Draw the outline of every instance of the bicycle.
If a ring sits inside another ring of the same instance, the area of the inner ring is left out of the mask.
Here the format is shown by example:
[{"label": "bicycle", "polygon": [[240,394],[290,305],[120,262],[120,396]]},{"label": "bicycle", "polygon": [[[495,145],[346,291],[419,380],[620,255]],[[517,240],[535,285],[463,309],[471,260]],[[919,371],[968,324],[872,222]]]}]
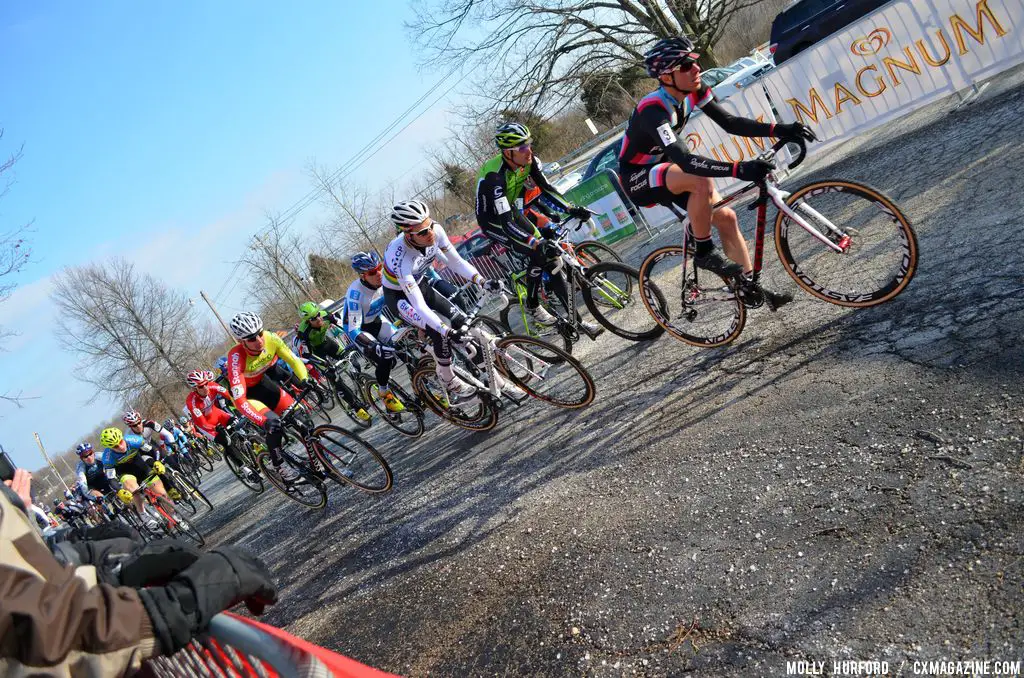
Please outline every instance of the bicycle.
[{"label": "bicycle", "polygon": [[[257,455],[257,462],[262,472],[272,485],[290,499],[311,508],[323,508],[326,504],[326,487],[324,481],[329,479],[339,484],[347,484],[369,493],[386,493],[393,485],[393,474],[387,462],[373,446],[346,429],[330,424],[313,425],[301,403],[310,394],[312,387],[308,385],[301,390],[298,399],[279,416],[286,430],[285,441],[280,452],[285,461],[299,471],[299,480],[285,482],[273,466],[268,450]],[[294,443],[299,443],[306,454],[304,458],[288,449]]]},{"label": "bicycle", "polygon": [[[416,438],[421,437],[425,430],[424,418],[425,412],[419,396],[409,393],[392,377],[388,386],[405,408],[402,412],[393,412],[388,409],[381,396],[381,388],[375,377],[361,372],[357,378],[357,383],[364,398],[381,417],[383,421],[405,437]],[[396,356],[403,363],[409,366],[419,361],[408,350],[401,346],[406,333],[410,332],[411,328],[402,327],[392,339]],[[413,371],[410,367],[410,379]]]},{"label": "bicycle", "polygon": [[[330,386],[324,390],[327,398],[331,398],[333,403],[337,403],[354,424],[361,429],[368,429],[372,424],[372,416],[365,420],[359,418],[356,414],[356,409],[361,408],[369,414],[369,405],[361,400],[356,394],[360,392],[357,375],[361,372],[360,366],[356,361],[361,360],[363,356],[357,356],[358,352],[353,347],[348,347],[343,351],[341,356],[332,361],[321,356],[310,355],[310,359],[317,367]],[[348,378],[355,382],[355,389],[347,382]],[[349,402],[354,402],[358,408],[350,407]],[[327,423],[331,422],[328,416]]]},{"label": "bicycle", "polygon": [[[575,358],[553,344],[530,336],[490,333],[478,313],[487,302],[485,295],[481,295],[463,320],[471,338],[466,344],[453,344],[453,356],[462,356],[460,360],[453,360],[452,369],[457,376],[478,389],[476,394],[462,402],[453,402],[443,383],[437,378],[434,362],[426,358],[421,359],[412,376],[412,386],[427,406],[439,416],[460,427],[477,431],[491,430],[498,422],[497,404],[505,397],[520,406],[521,402],[504,393],[495,377],[498,373],[523,390],[525,394],[562,408],[577,409],[588,406],[595,397],[596,387],[590,374]],[[495,295],[505,306],[510,302],[506,294],[500,292]]]},{"label": "bicycle", "polygon": [[195,504],[196,500],[203,503],[212,511],[213,505],[203,492],[198,489],[198,484],[194,483],[182,473],[168,464],[164,464],[166,471],[163,475],[169,478],[173,487],[177,488],[179,496],[175,501],[188,508],[190,515],[195,515],[197,511]]},{"label": "bicycle", "polygon": [[[265,443],[258,439],[258,435],[249,421],[243,417],[236,416],[224,428],[224,433],[227,440],[228,449],[224,455],[227,466],[241,483],[248,489],[257,494],[262,493],[265,488],[257,460],[258,455],[266,449]],[[243,463],[239,464],[236,459],[241,459]]]},{"label": "bicycle", "polygon": [[[568,240],[568,229],[563,229],[555,241],[562,247],[552,275],[560,275],[567,289],[567,304],[555,304],[550,300],[557,295],[547,292],[548,308],[556,318],[553,326],[542,326],[531,321],[526,305],[525,273],[513,274],[512,279],[516,300],[502,310],[501,321],[513,333],[537,338],[555,336],[560,337],[562,347],[568,354],[579,339],[581,331],[594,340],[598,335],[587,332],[578,319],[575,293],[580,292],[591,315],[604,327],[618,336],[633,341],[646,341],[654,339],[664,334],[664,329],[652,321],[646,312],[638,312],[642,305],[637,303],[633,292],[638,289],[639,271],[615,259],[585,263],[593,259],[597,245],[611,250],[600,243],[586,241],[588,248],[582,256],[578,247]],[[579,230],[586,222],[575,218],[576,224],[572,230]],[[556,307],[562,306],[564,313]]]},{"label": "bicycle", "polygon": [[[116,494],[121,501],[127,506],[131,505],[136,494],[141,493],[144,499],[144,511],[157,522],[161,530],[169,537],[182,536],[194,541],[200,546],[205,545],[205,537],[183,516],[178,512],[176,506],[167,498],[157,493],[152,486],[160,476],[165,475],[168,469],[161,461],[153,461],[151,470],[147,477],[139,481],[139,487],[133,493],[124,488],[119,489]],[[152,535],[152,531],[144,527],[146,533]]]},{"label": "bicycle", "polygon": [[[700,347],[724,346],[739,337],[746,320],[746,309],[765,305],[766,299],[759,282],[762,268],[767,205],[770,198],[778,210],[774,227],[776,251],[785,269],[801,289],[824,301],[846,307],[865,308],[887,302],[905,290],[917,270],[918,242],[909,220],[892,200],[874,188],[853,181],[828,179],[811,182],[791,192],[781,190],[773,172],[764,181],[748,185],[718,202],[715,208],[727,205],[755,192],[759,195],[749,209],[757,209],[753,281],[730,280],[694,267],[687,216],[672,206],[683,225],[683,244],[653,250],[640,265],[641,299],[654,320],[676,339]],[[778,152],[790,142],[779,141],[758,157],[774,163]],[[662,290],[680,293],[672,310],[665,304]],[[799,155],[787,165],[791,168],[798,166],[806,156],[806,145],[801,140]],[[865,272],[872,262],[877,263],[878,273]],[[830,265],[841,271],[829,276]]]}]

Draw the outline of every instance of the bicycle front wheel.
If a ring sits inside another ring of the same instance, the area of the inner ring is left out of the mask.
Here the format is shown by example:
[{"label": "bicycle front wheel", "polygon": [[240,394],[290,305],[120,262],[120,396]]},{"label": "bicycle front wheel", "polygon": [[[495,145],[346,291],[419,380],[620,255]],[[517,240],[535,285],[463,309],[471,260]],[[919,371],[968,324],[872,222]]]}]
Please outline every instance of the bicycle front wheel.
[{"label": "bicycle front wheel", "polygon": [[203,492],[190,481],[179,473],[173,473],[174,482],[176,483],[184,500],[191,504],[196,501],[203,503],[212,511],[213,505]]},{"label": "bicycle front wheel", "polygon": [[742,331],[746,317],[745,307],[731,282],[717,275],[695,268],[690,256],[684,256],[682,246],[668,246],[653,251],[645,258],[639,270],[641,299],[648,312],[660,326],[676,339],[703,348],[726,345],[737,338]]},{"label": "bicycle front wheel", "polygon": [[269,452],[263,452],[256,459],[263,475],[275,488],[289,499],[310,508],[319,509],[326,507],[327,497],[326,489],[322,481],[305,468],[299,468],[300,475],[297,480],[289,482],[282,479],[273,465]]},{"label": "bicycle front wheel", "polygon": [[370,493],[382,493],[391,489],[393,482],[393,474],[387,462],[372,445],[350,432],[340,427],[328,424],[315,427],[310,437],[314,449],[330,477],[338,482],[346,483]]},{"label": "bicycle front wheel", "polygon": [[[634,341],[652,340],[662,335],[665,331],[650,315],[640,300],[639,270],[613,260],[596,264],[588,269],[581,287],[584,301],[594,318],[613,334]],[[659,307],[665,308],[665,301],[657,287],[651,287]]]},{"label": "bicycle front wheel", "polygon": [[558,407],[573,409],[585,407],[593,401],[596,393],[596,386],[589,372],[574,358],[554,345],[531,337],[511,335],[496,341],[496,358],[503,374],[533,397]]},{"label": "bicycle front wheel", "polygon": [[201,546],[205,545],[205,538],[203,534],[183,516],[178,511],[174,511],[170,518],[169,525],[172,534],[183,536]]},{"label": "bicycle front wheel", "polygon": [[775,223],[776,249],[788,273],[803,290],[820,299],[838,305],[857,308],[870,307],[891,300],[908,286],[917,269],[918,249],[916,235],[909,220],[892,200],[879,191],[862,184],[840,180],[822,180],[799,188],[786,199],[786,205],[831,243],[841,248],[842,252],[835,251],[809,232],[791,216],[780,210]]},{"label": "bicycle front wheel", "polygon": [[207,456],[205,453],[196,446],[189,450],[188,457],[198,466],[208,472],[212,472],[214,467],[212,458]]},{"label": "bicycle front wheel", "polygon": [[486,431],[494,428],[499,420],[495,403],[483,396],[476,396],[473,402],[451,405],[437,377],[433,363],[417,368],[413,373],[411,379],[413,389],[428,408],[443,419],[459,427],[473,431]]}]

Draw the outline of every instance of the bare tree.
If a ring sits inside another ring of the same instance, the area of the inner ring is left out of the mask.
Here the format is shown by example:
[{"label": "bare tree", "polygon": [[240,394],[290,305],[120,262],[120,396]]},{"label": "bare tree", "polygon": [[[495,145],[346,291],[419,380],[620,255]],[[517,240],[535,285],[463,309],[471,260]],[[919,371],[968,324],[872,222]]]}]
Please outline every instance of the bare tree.
[{"label": "bare tree", "polygon": [[[473,114],[520,108],[550,113],[550,106],[576,99],[582,80],[597,73],[617,72],[640,63],[645,48],[659,38],[685,34],[693,36],[702,55],[701,66],[716,66],[713,48],[736,12],[762,0],[487,0],[419,0],[415,18],[406,28],[422,45],[425,66],[459,65],[476,70],[478,77],[473,90],[479,92],[486,103]],[[482,41],[473,38],[480,30],[492,30]]]},{"label": "bare tree", "polygon": [[311,276],[305,271],[307,245],[297,234],[288,232],[278,216],[267,214],[267,227],[243,256],[243,263],[248,267],[252,293],[259,305],[264,322],[269,327],[288,327],[295,323],[295,311],[299,305],[322,294],[310,284]]},{"label": "bare tree", "polygon": [[313,162],[307,168],[307,173],[320,195],[320,201],[331,216],[329,222],[321,230],[326,251],[333,258],[349,257],[354,251],[374,250],[381,254],[393,232],[386,226],[386,211],[390,206],[385,207],[381,196],[374,197],[364,188],[348,186],[343,187],[341,180],[324,167]]},{"label": "bare tree", "polygon": [[[0,231],[0,302],[7,301],[16,285],[10,278],[20,271],[31,259],[31,247],[25,239],[31,225],[30,223],[5,231]],[[23,144],[0,164],[0,198],[6,196],[14,182],[11,170],[22,156]],[[19,392],[6,392],[0,395],[0,399],[20,406],[25,397]],[[0,327],[0,340],[14,333]],[[0,128],[0,140],[3,136],[4,130]]]},{"label": "bare tree", "polygon": [[107,268],[95,264],[65,269],[56,278],[52,298],[59,310],[58,325],[66,344],[83,357],[75,377],[127,401],[138,399],[146,389],[151,389],[170,411],[176,410],[168,396],[179,391],[185,374],[206,351],[195,328],[193,312],[187,298],[148,274],[138,272],[131,263],[114,259]]}]

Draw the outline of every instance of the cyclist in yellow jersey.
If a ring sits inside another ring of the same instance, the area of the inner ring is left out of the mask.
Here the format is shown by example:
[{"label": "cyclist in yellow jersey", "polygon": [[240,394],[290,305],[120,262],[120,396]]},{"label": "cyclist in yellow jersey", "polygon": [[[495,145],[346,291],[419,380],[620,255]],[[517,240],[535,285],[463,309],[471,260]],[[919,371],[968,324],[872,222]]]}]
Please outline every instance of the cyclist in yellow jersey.
[{"label": "cyclist in yellow jersey", "polygon": [[[309,378],[306,366],[275,333],[264,331],[262,319],[254,313],[244,312],[233,317],[229,325],[233,336],[241,342],[228,351],[227,375],[230,395],[235,405],[243,415],[264,429],[271,460],[282,479],[290,483],[298,478],[298,472],[289,466],[284,466],[280,452],[284,431],[278,415],[294,403],[294,399],[268,372],[280,357],[289,365],[300,382],[304,382]],[[262,409],[255,407],[250,399],[259,400],[263,405]]]}]

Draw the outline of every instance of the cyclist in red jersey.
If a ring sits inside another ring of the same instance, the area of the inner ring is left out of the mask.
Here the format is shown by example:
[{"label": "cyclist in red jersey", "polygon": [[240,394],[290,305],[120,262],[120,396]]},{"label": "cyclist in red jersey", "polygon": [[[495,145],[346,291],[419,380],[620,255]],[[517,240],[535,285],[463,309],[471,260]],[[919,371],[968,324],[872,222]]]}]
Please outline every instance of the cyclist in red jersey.
[{"label": "cyclist in red jersey", "polygon": [[[234,316],[229,324],[232,335],[241,342],[228,351],[227,374],[231,399],[242,414],[265,430],[270,458],[283,481],[292,482],[298,478],[298,472],[290,466],[282,464],[281,448],[284,431],[278,415],[294,403],[294,399],[268,372],[279,357],[289,365],[300,382],[305,382],[308,377],[307,369],[301,360],[294,355],[276,334],[264,331],[262,319],[254,313],[244,312]],[[261,405],[256,407],[251,400],[258,400]]]}]

